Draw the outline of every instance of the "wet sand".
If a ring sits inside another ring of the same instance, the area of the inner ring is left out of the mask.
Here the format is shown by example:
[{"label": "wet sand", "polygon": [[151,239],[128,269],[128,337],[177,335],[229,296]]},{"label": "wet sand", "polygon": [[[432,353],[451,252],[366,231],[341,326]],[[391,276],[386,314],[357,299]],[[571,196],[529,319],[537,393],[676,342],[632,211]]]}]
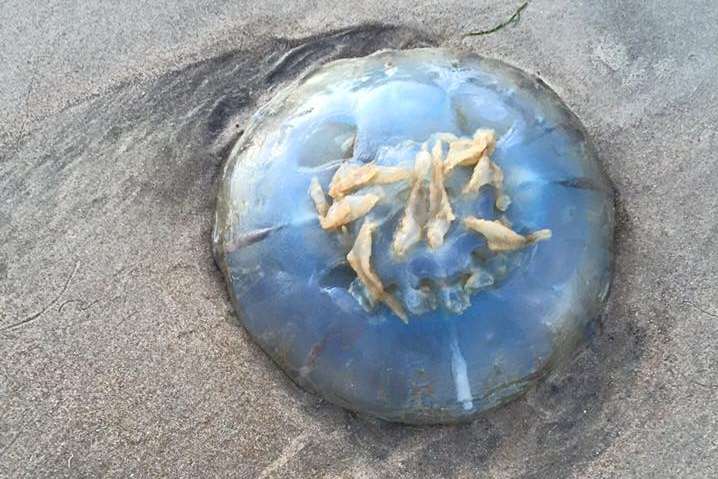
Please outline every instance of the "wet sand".
[{"label": "wet sand", "polygon": [[[286,477],[716,477],[718,324],[717,166],[718,8],[708,2],[583,2],[536,0],[524,11],[520,25],[486,36],[462,40],[459,32],[488,28],[510,16],[515,6],[497,2],[392,3],[364,2],[362,6],[315,2],[209,3],[159,2],[152,9],[133,1],[114,7],[91,5],[81,10],[65,1],[37,6],[11,1],[1,14],[0,34],[0,199],[0,477],[184,476]],[[348,413],[300,390],[256,347],[234,318],[221,276],[211,259],[210,238],[217,175],[224,156],[249,116],[276,87],[321,62],[390,47],[403,48],[422,45],[459,46],[520,66],[544,79],[583,120],[619,193],[615,283],[601,333],[572,361],[523,398],[468,425],[424,428],[398,426]]]}]

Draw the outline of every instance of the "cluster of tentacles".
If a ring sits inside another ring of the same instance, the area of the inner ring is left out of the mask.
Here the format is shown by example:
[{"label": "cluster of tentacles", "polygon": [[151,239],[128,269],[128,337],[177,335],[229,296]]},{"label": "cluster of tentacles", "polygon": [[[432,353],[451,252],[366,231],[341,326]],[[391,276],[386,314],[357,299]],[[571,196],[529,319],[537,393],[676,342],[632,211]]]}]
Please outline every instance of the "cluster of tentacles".
[{"label": "cluster of tentacles", "polygon": [[[322,229],[347,232],[347,225],[366,216],[383,198],[382,191],[375,186],[401,182],[406,182],[410,189],[403,215],[394,232],[391,249],[396,259],[400,262],[414,246],[424,240],[432,250],[441,247],[452,223],[456,219],[444,181],[455,168],[474,168],[470,178],[461,191],[462,196],[477,193],[484,185],[491,185],[495,190],[495,206],[500,211],[506,211],[511,201],[503,188],[504,176],[502,170],[491,158],[496,146],[496,137],[493,130],[478,129],[472,138],[460,138],[448,133],[437,134],[431,153],[426,142],[415,157],[413,167],[383,166],[372,162],[359,165],[344,162],[337,170],[328,186],[329,201],[318,179],[312,178],[309,189],[309,194],[314,203]],[[347,256],[347,261],[365,287],[372,302],[383,302],[404,322],[408,317],[400,301],[387,291],[371,264],[372,238],[378,224],[370,218],[366,217]],[[551,237],[550,230],[544,229],[525,235],[513,231],[506,219],[490,220],[469,216],[461,219],[464,227],[483,236],[489,249],[494,252],[512,251]],[[444,144],[449,147],[444,154]]]}]

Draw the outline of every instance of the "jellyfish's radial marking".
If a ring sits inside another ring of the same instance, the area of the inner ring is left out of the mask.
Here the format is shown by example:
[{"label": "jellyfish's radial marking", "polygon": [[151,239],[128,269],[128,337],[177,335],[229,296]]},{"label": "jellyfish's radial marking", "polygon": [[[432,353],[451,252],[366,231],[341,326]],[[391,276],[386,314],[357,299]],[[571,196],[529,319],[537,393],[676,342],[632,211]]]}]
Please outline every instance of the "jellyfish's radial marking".
[{"label": "jellyfish's radial marking", "polygon": [[265,239],[272,233],[285,227],[285,224],[267,227],[260,228],[238,234],[237,234],[233,242],[226,243],[225,253],[232,253],[242,248],[249,246]]},{"label": "jellyfish's radial marking", "polygon": [[451,369],[453,374],[457,401],[462,404],[464,410],[470,411],[474,407],[472,394],[468,376],[467,365],[464,357],[459,346],[455,328],[452,327],[450,348],[451,352]]}]

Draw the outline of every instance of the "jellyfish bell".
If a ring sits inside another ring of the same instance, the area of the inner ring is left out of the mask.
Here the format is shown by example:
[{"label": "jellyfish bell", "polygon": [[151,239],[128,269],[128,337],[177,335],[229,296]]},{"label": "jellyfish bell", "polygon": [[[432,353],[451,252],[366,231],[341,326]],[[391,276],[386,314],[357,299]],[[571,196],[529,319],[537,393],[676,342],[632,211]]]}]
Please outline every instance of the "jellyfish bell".
[{"label": "jellyfish bell", "polygon": [[296,382],[343,407],[393,421],[418,424],[466,421],[517,396],[572,353],[603,310],[610,281],[613,206],[612,191],[580,122],[547,86],[529,74],[498,61],[443,49],[391,51],[328,63],[281,90],[256,113],[225,165],[217,203],[213,248],[241,322],[266,353]]}]

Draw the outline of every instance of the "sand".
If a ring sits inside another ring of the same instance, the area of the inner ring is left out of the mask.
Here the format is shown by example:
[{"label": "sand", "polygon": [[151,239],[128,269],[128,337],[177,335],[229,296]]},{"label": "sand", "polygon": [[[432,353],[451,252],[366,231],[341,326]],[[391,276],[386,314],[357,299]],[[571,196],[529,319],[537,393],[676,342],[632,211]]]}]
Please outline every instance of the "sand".
[{"label": "sand", "polygon": [[[488,28],[510,16],[519,2],[221,2],[157,1],[152,8],[134,0],[112,6],[91,1],[80,8],[73,2],[5,2],[0,17],[0,251],[0,477],[349,477],[372,478],[401,477],[716,477],[718,466],[718,287],[718,154],[718,56],[718,10],[712,1],[609,2],[533,0],[518,23],[487,36],[461,40],[460,32]],[[276,87],[319,62],[385,48],[424,45],[461,46],[534,72],[556,90],[587,126],[619,195],[616,276],[602,332],[576,358],[525,397],[468,425],[411,429],[353,415],[299,389],[272,364],[237,323],[209,249],[216,180],[224,153],[248,117]]]}]

